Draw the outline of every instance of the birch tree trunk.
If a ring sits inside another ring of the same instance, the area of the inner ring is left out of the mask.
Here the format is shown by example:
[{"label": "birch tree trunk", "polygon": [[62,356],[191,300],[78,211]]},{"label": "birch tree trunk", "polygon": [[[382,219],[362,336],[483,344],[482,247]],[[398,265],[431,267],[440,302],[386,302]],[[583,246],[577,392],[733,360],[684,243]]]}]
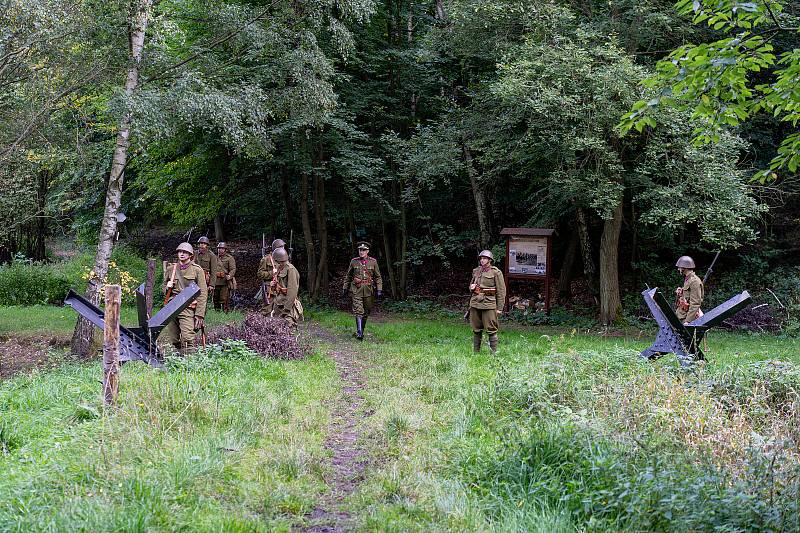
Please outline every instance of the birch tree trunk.
[{"label": "birch tree trunk", "polygon": [[[119,122],[108,185],[104,210],[93,269],[94,277],[89,281],[86,292],[86,298],[95,305],[99,304],[99,290],[108,273],[108,264],[112,253],[117,230],[117,218],[121,201],[125,170],[130,142],[131,111],[127,110]],[[129,64],[124,88],[126,100],[130,100],[139,85],[139,71],[147,26],[152,5],[152,0],[133,0],[129,24]],[[71,348],[74,353],[87,356],[91,349],[93,334],[93,325],[87,320],[79,316],[72,338]]]}]

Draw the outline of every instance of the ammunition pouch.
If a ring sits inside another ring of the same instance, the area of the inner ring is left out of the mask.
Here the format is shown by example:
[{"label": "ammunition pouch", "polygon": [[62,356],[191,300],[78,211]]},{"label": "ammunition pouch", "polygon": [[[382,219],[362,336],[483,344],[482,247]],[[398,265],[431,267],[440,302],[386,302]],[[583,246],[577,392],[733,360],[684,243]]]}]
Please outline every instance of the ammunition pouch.
[{"label": "ammunition pouch", "polygon": [[223,272],[222,271],[218,271],[216,274],[216,277],[221,279],[224,278],[225,278],[226,274]]}]

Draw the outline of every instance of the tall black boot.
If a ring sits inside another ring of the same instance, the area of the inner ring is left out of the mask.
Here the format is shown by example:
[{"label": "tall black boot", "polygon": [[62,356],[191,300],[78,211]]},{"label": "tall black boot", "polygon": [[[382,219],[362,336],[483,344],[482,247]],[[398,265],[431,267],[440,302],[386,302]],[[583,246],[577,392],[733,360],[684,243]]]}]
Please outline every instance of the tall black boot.
[{"label": "tall black boot", "polygon": [[362,318],[362,337],[364,334],[364,330],[365,330],[368,317],[368,315],[364,315]]},{"label": "tall black boot", "polygon": [[361,315],[356,315],[356,328],[357,326],[356,336],[358,340],[363,340],[363,316]]},{"label": "tall black boot", "polygon": [[476,353],[480,352],[481,345],[482,339],[482,332],[473,332],[473,351]]},{"label": "tall black boot", "polygon": [[494,354],[496,353],[498,344],[498,333],[494,333],[489,335],[489,344],[491,352]]}]

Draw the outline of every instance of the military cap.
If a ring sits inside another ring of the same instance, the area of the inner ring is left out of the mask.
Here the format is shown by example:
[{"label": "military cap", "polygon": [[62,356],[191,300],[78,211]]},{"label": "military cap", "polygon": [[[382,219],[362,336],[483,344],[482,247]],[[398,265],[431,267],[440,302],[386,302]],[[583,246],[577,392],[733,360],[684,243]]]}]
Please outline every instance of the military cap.
[{"label": "military cap", "polygon": [[184,243],[181,243],[176,247],[176,251],[183,251],[188,253],[192,255],[193,257],[194,253],[194,250],[191,244],[187,242],[182,242]]},{"label": "military cap", "polygon": [[689,256],[681,256],[677,261],[675,266],[682,268],[695,269],[695,263],[693,259]]},{"label": "military cap", "polygon": [[275,261],[282,262],[288,261],[288,252],[283,247],[279,247],[272,252],[272,256]]},{"label": "military cap", "polygon": [[198,244],[210,244],[209,238],[205,236],[201,236],[198,240]]},{"label": "military cap", "polygon": [[360,241],[357,248],[360,250],[364,249],[369,250],[370,248],[370,243],[365,241]]},{"label": "military cap", "polygon": [[494,261],[493,253],[489,250],[482,250],[478,255],[479,260],[482,257],[486,257],[492,261]]}]

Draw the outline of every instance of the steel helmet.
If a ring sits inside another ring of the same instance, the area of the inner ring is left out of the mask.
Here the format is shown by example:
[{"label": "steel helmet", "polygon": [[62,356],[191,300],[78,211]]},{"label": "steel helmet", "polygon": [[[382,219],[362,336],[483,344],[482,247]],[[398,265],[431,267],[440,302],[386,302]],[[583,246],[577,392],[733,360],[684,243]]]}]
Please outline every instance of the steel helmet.
[{"label": "steel helmet", "polygon": [[220,241],[217,245],[218,250],[220,248],[228,249],[227,248],[227,246],[225,242],[224,241]]},{"label": "steel helmet", "polygon": [[482,257],[486,257],[492,261],[494,261],[493,253],[489,250],[482,250],[478,255],[479,260]]},{"label": "steel helmet", "polygon": [[177,246],[176,251],[183,251],[188,253],[192,255],[193,256],[194,254],[194,250],[191,244],[187,242],[182,242],[184,243],[181,243]]},{"label": "steel helmet", "polygon": [[201,236],[198,240],[198,244],[210,244],[209,238],[205,236]]},{"label": "steel helmet", "polygon": [[693,259],[689,256],[681,256],[677,261],[675,266],[682,268],[695,269],[695,263]]},{"label": "steel helmet", "polygon": [[289,257],[287,251],[281,247],[276,249],[272,252],[272,256],[275,261],[279,262],[283,262],[288,261]]},{"label": "steel helmet", "polygon": [[270,247],[274,250],[278,248],[284,248],[286,245],[285,241],[281,240],[283,239],[278,238],[273,241]]}]

